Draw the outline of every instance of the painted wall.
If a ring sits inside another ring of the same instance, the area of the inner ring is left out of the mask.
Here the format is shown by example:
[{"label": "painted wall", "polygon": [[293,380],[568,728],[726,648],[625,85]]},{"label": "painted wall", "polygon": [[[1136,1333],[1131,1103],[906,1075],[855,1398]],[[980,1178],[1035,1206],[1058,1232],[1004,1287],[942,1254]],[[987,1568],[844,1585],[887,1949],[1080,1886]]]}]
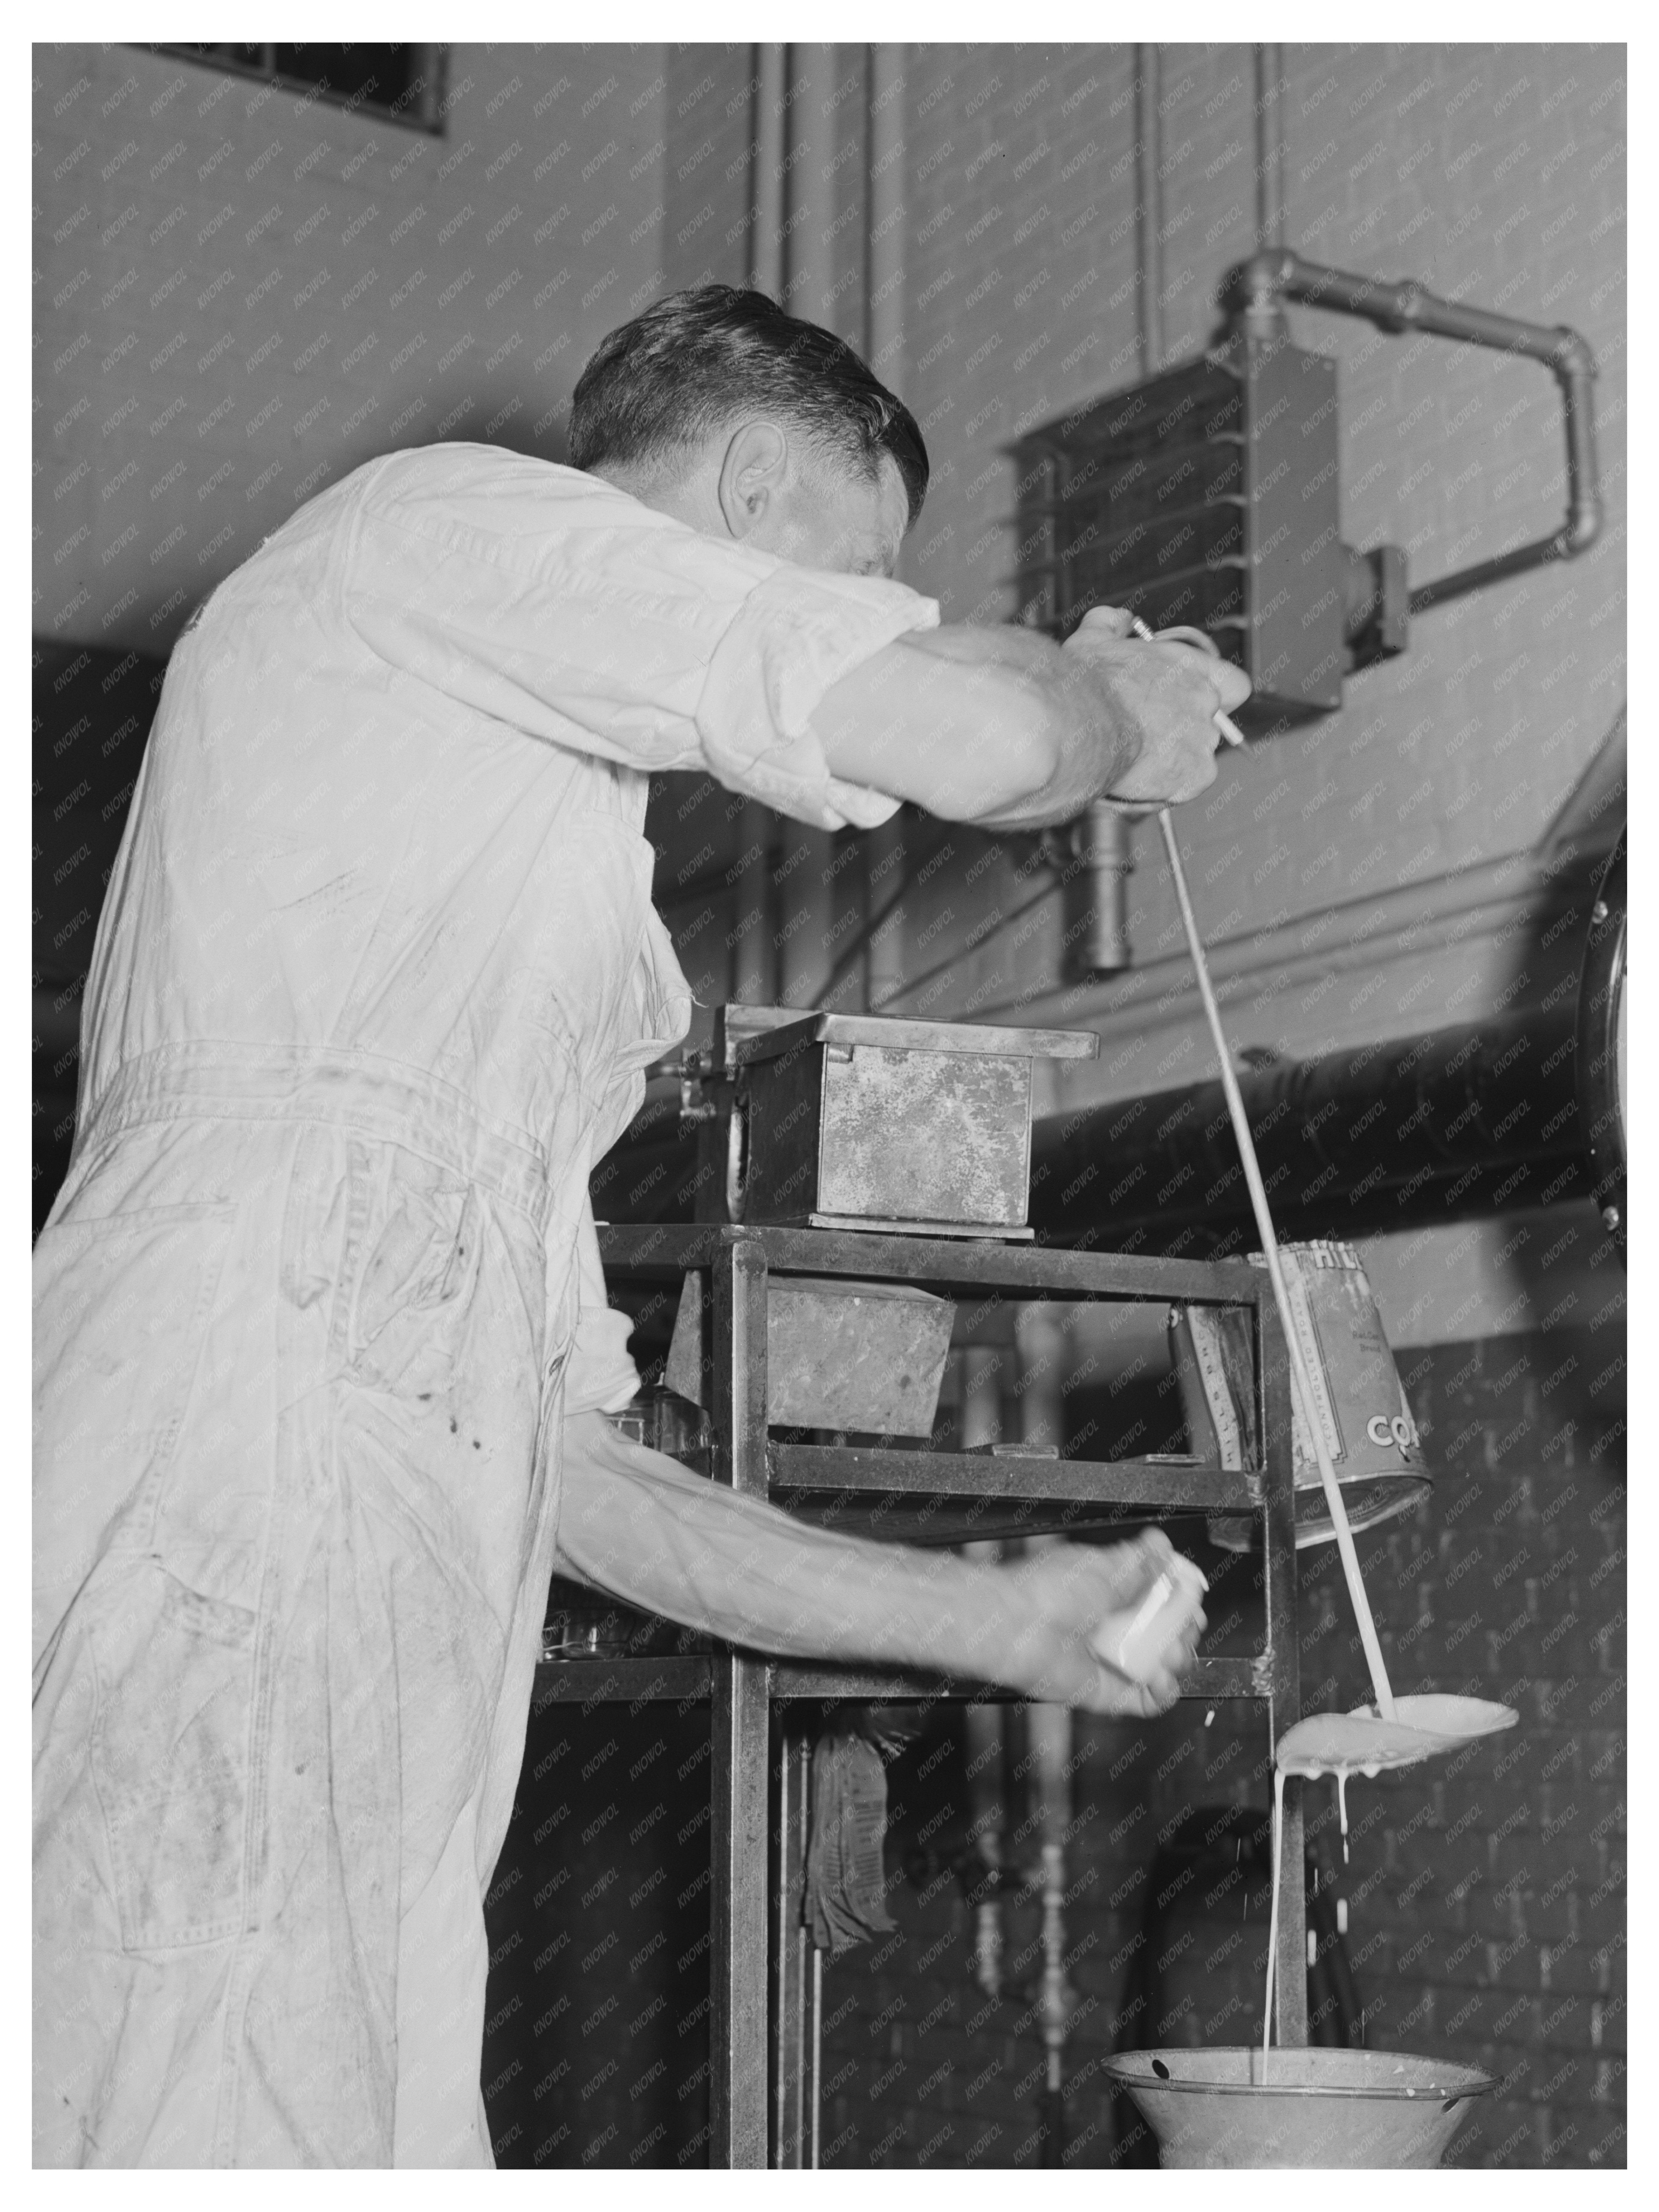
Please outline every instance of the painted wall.
[{"label": "painted wall", "polygon": [[[1363,899],[1456,872],[1526,852],[1541,835],[1611,727],[1624,691],[1625,410],[1622,50],[1494,48],[1285,48],[1285,241],[1316,262],[1421,281],[1441,294],[1583,331],[1599,357],[1596,417],[1608,521],[1590,555],[1417,618],[1409,653],[1351,680],[1342,713],[1222,761],[1217,787],[1178,817],[1207,933],[1245,945],[1258,931],[1349,910],[1314,933],[1322,957],[1364,926]],[[1008,612],[1014,473],[1001,448],[1025,428],[1138,378],[1133,49],[927,48],[909,56],[908,397],[930,426],[936,480],[915,548],[915,578],[955,619]],[[1415,582],[1554,526],[1565,505],[1559,402],[1545,371],[1436,340],[1393,338],[1340,317],[1293,309],[1292,336],[1339,361],[1345,537],[1405,545]],[[1164,359],[1189,358],[1212,332],[1218,278],[1255,246],[1255,98],[1249,48],[1165,46],[1160,56]],[[1321,971],[1286,991],[1276,945],[1268,977],[1233,988],[1237,1042],[1307,1052],[1473,1018],[1516,980],[1502,931],[1515,912],[1507,894],[1462,930],[1444,926],[1334,991]],[[1004,935],[955,971],[929,1010],[1031,1008],[1103,1027],[1107,1062],[1068,1081],[1065,1103],[1177,1082],[1202,1047],[1189,995],[1149,1021],[1146,992],[1117,985],[1067,998],[1042,989],[1056,971],[1054,936],[1038,930],[1016,950]],[[1131,904],[1137,962],[1150,967],[1180,947],[1157,841],[1143,830]],[[917,936],[948,907],[977,927],[987,900],[966,905],[951,862],[913,901]],[[1006,909],[1021,897],[1016,854],[990,895]],[[929,943],[929,969],[962,938],[950,929]],[[980,854],[952,832],[965,867]]]},{"label": "painted wall", "polygon": [[[905,569],[954,618],[999,619],[1012,606],[1012,436],[1060,409],[1134,379],[1142,352],[1135,276],[1134,48],[928,47],[892,52],[904,125],[880,158],[861,49],[809,49],[766,119],[750,48],[457,47],[441,140],[122,47],[38,49],[34,628],[51,638],[164,650],[197,599],[311,492],[376,451],[434,436],[486,436],[556,455],[574,373],[602,330],[672,282],[804,276],[810,308],[861,343],[899,309],[883,361],[927,428],[935,482]],[[1183,811],[1181,827],[1241,1042],[1304,1052],[1464,1018],[1534,987],[1516,937],[1536,886],[1529,850],[1602,740],[1623,691],[1622,50],[1574,48],[1545,65],[1525,49],[1285,49],[1285,237],[1313,258],[1418,276],[1446,293],[1577,325],[1595,345],[1607,529],[1591,556],[1419,619],[1409,655],[1353,680],[1342,714],[1223,762],[1215,791]],[[1017,1013],[1100,1027],[1108,1049],[1048,1100],[1055,1107],[1177,1081],[1206,1055],[1160,863],[1143,830],[1131,904],[1137,971],[1117,983],[1060,993],[1059,897],[1028,842],[1006,848],[911,818],[882,843],[879,882],[841,846],[791,868],[800,840],[774,827],[775,968],[808,921],[847,1004],[869,985],[857,935],[908,878],[881,940],[908,988],[895,1010]],[[1340,359],[1346,535],[1406,544],[1418,578],[1553,520],[1562,501],[1553,386],[1534,368],[1297,311],[1297,336]],[[1164,350],[1173,359],[1202,344],[1220,271],[1253,244],[1255,127],[1248,47],[1162,50]],[[748,877],[725,878],[753,831],[723,795],[677,788],[658,805],[659,894],[708,998],[734,988]],[[877,285],[878,170],[899,191],[902,264]],[[781,184],[769,231],[756,141],[770,129]],[[1344,988],[1330,958],[1358,949]]]},{"label": "painted wall", "polygon": [[[1311,259],[1419,279],[1445,295],[1583,330],[1600,361],[1596,415],[1607,517],[1601,543],[1577,565],[1537,573],[1417,619],[1408,654],[1352,679],[1342,713],[1223,761],[1216,788],[1180,816],[1208,936],[1222,945],[1238,1042],[1307,1053],[1469,1018],[1553,984],[1553,967],[1528,971],[1524,939],[1540,895],[1535,848],[1609,732],[1623,695],[1625,411],[1622,49],[1370,48],[1284,49],[1284,237]],[[1001,620],[1013,611],[1015,475],[1007,445],[1025,428],[1140,375],[1133,47],[903,49],[903,328],[891,373],[925,427],[935,469],[927,510],[905,552],[906,578],[939,596],[947,619]],[[1017,1014],[1099,1027],[1108,1048],[1097,1068],[1070,1071],[1054,1107],[1176,1083],[1207,1053],[1155,840],[1143,830],[1131,900],[1136,974],[1097,988],[1061,992],[1059,898],[1027,842],[992,853],[988,841],[906,817],[902,908],[884,933],[910,984],[895,1011]],[[1392,338],[1347,319],[1293,309],[1294,337],[1339,361],[1346,537],[1405,545],[1416,581],[1553,526],[1565,505],[1559,400],[1543,370],[1433,340]],[[1249,47],[1161,49],[1162,359],[1190,357],[1214,331],[1217,282],[1255,242],[1255,100]],[[670,266],[741,282],[756,256],[735,193],[748,58],[701,50],[669,65],[687,198]],[[659,811],[659,896],[684,929],[711,908],[691,952],[715,996],[741,892],[724,878],[742,833],[678,792]],[[835,116],[832,159],[848,177],[871,126],[848,101]],[[797,918],[788,878],[778,883],[775,934]]]},{"label": "painted wall", "polygon": [[125,46],[34,48],[34,630],[52,639],[165,652],[196,602],[310,495],[376,453],[439,438],[486,440],[558,459],[574,375],[598,339],[661,289],[665,72],[663,52],[652,47],[459,45],[451,49],[441,137]]}]

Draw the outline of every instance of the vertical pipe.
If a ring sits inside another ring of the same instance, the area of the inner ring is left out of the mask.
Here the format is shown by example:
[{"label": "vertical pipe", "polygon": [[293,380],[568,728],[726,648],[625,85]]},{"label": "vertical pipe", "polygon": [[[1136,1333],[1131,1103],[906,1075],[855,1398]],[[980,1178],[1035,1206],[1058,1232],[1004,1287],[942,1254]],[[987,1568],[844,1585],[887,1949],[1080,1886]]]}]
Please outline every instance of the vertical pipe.
[{"label": "vertical pipe", "polygon": [[1261,249],[1282,246],[1285,242],[1283,95],[1283,49],[1277,44],[1258,44],[1255,48],[1256,219],[1257,246]]},{"label": "vertical pipe", "polygon": [[[836,49],[822,40],[789,46],[788,125],[788,222],[786,306],[793,315],[830,327],[836,327],[834,283],[835,158],[840,126],[836,100]],[[854,339],[860,334],[855,327],[841,334]]]},{"label": "vertical pipe", "polygon": [[[1133,827],[1127,817],[1102,800],[1096,800],[1073,827],[1071,845],[1079,872],[1074,895],[1067,897],[1066,980],[1078,981],[1121,971],[1133,963],[1128,929],[1128,878],[1134,866]],[[1162,365],[1164,348],[1161,153],[1161,58],[1158,46],[1144,43],[1134,47],[1137,294],[1142,377],[1152,377]]]},{"label": "vertical pipe", "polygon": [[[731,1653],[714,1661],[711,1705],[711,1811],[710,2166],[759,2169],[768,2163],[768,1836],[769,1682],[766,1662]],[[741,1242],[722,1253],[714,1270],[715,1478],[747,1494],[765,1496],[768,1277],[764,1254],[753,1242]]]},{"label": "vertical pipe", "polygon": [[903,195],[906,149],[904,50],[896,45],[873,45],[868,50],[866,296],[864,339],[869,364],[887,386],[896,389],[903,372],[904,329],[904,251]]},{"label": "vertical pipe", "polygon": [[[836,101],[836,48],[819,40],[793,45],[787,49],[787,199],[781,297],[792,315],[827,326],[833,326],[835,154],[838,125]],[[811,1004],[825,986],[831,961],[834,835],[827,830],[791,823],[782,835],[781,881],[775,870],[778,998],[782,1004],[802,1006]]]},{"label": "vertical pipe", "polygon": [[775,989],[773,961],[772,870],[776,819],[761,800],[748,799],[743,803],[739,827],[742,866],[737,889],[733,928],[738,933],[734,948],[732,996],[744,1005],[770,1003]]},{"label": "vertical pipe", "polygon": [[1069,829],[1070,855],[1061,888],[1065,920],[1066,981],[1082,981],[1121,971],[1133,964],[1128,931],[1128,878],[1134,867],[1133,824],[1127,817],[1104,800],[1096,799]]},{"label": "vertical pipe", "polygon": [[[865,928],[869,932],[865,942],[865,995],[867,1010],[874,1013],[902,989],[904,981],[903,893],[906,849],[904,817],[902,811],[865,835]],[[883,916],[872,931],[869,924],[876,915]]]},{"label": "vertical pipe", "polygon": [[1135,49],[1137,218],[1138,268],[1142,375],[1150,379],[1162,367],[1164,356],[1163,259],[1161,230],[1162,189],[1158,173],[1162,158],[1161,118],[1158,112],[1161,86],[1161,52],[1156,45],[1138,45]]},{"label": "vertical pipe", "polygon": [[416,71],[416,94],[411,112],[424,128],[434,129],[439,119],[443,93],[447,46],[441,44],[427,44],[411,48],[411,62]]},{"label": "vertical pipe", "polygon": [[810,2147],[810,2170],[820,2169],[820,2131],[822,2100],[823,1959],[823,1954],[814,1947],[812,1951],[811,2024],[811,2076]]},{"label": "vertical pipe", "polygon": [[790,2077],[792,1996],[791,1990],[788,1901],[791,1889],[790,1770],[793,1749],[793,1741],[786,1736],[780,1771],[779,1804],[780,1870],[777,1888],[777,1918],[775,1944],[775,1971],[776,1978],[774,2107],[774,2163],[781,2167],[787,2164],[787,2142],[791,2130],[792,2085]]},{"label": "vertical pipe", "polygon": [[779,1863],[774,1983],[775,1991],[773,2164],[779,2168],[804,2167],[806,2129],[805,2100],[811,2093],[806,2063],[807,1991],[811,1972],[808,1960],[808,1933],[803,1916],[803,1881],[808,1826],[811,1753],[807,1739],[787,1705],[781,1711],[778,1826]]},{"label": "vertical pipe", "polygon": [[753,49],[750,165],[750,216],[748,280],[750,285],[776,299],[781,291],[785,187],[787,48],[776,43],[762,43]]},{"label": "vertical pipe", "polygon": [[[750,285],[777,299],[784,284],[787,48],[776,43],[761,43],[753,47],[750,166],[750,195],[747,278]],[[766,1004],[776,996],[772,871],[776,838],[776,818],[762,802],[750,799],[744,803],[739,828],[743,866],[738,884],[732,996],[745,1005]]]},{"label": "vertical pipe", "polygon": [[[805,1863],[809,1840],[811,1748],[804,1734],[797,1739],[795,1748],[798,1766],[797,1812],[794,1851],[796,1863],[794,1950],[795,1955],[795,2033],[798,2095],[793,2163],[798,2169],[805,2165],[805,2116],[810,2099],[812,2163],[815,2166],[821,2094],[817,2019],[821,1990],[822,1959],[815,1946],[811,1944],[801,1909]],[[807,2031],[805,2015],[805,1992],[809,1970],[811,1982],[812,2032],[811,2072],[807,2071]]]},{"label": "vertical pipe", "polygon": [[[869,364],[889,389],[898,389],[904,374],[904,239],[905,110],[903,48],[878,43],[868,47],[865,348]],[[900,907],[905,876],[903,817],[901,813],[867,834],[865,840],[865,928],[878,914],[892,908],[890,919],[866,938],[865,1002],[874,1012],[902,988],[903,919]]]},{"label": "vertical pipe", "polygon": [[[1041,1840],[1043,1966],[1038,2008],[1046,2054],[1046,2095],[1044,2102],[1044,2166],[1059,2166],[1063,2142],[1064,2054],[1073,1996],[1066,1974],[1066,1840],[1072,1820],[1073,1716],[1065,1706],[1037,1703],[1026,1711],[1027,1741],[1036,1803],[1031,1809]],[[1047,1302],[1021,1308],[1017,1331],[1021,1440],[1064,1449],[1063,1379],[1067,1362],[1067,1332],[1062,1310]],[[1028,1540],[1028,1550],[1046,1547],[1060,1539],[1039,1536]]]},{"label": "vertical pipe", "polygon": [[[984,1889],[976,1904],[975,1977],[980,1987],[993,1999],[1001,1993],[1003,1943],[1002,1910],[999,1885],[1004,1862],[1004,1833],[1008,1826],[1004,1792],[1006,1757],[1006,1705],[969,1704],[964,1716],[973,1838],[983,1870]],[[965,1451],[997,1443],[1001,1435],[1000,1353],[993,1346],[969,1345],[963,1352],[963,1389],[961,1443]],[[965,1545],[966,1557],[993,1562],[1001,1557],[1001,1544],[994,1540]]]}]

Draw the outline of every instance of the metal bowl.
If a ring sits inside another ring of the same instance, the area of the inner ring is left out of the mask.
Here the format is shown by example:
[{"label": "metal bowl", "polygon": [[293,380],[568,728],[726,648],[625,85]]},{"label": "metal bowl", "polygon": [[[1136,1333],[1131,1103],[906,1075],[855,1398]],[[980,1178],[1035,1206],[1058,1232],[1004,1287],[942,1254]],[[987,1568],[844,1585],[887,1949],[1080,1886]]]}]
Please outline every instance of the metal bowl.
[{"label": "metal bowl", "polygon": [[1425,2168],[1437,2167],[1470,2101],[1493,2090],[1492,2078],[1474,2068],[1432,2058],[1364,2050],[1276,2046],[1265,2055],[1258,2046],[1123,2052],[1107,2061],[1107,2075],[1128,2093],[1157,2137],[1162,2166],[1237,2169],[1279,2167]]}]

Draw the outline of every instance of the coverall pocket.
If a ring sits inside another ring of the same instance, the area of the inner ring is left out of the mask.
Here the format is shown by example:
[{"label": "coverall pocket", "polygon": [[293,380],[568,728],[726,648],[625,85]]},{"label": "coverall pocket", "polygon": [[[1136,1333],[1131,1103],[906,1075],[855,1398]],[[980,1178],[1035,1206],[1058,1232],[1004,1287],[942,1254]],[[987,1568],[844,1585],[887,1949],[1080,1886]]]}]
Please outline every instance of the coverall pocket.
[{"label": "coverall pocket", "polygon": [[233,1202],[138,1208],[88,1219],[72,1216],[44,1230],[34,1252],[33,1380],[37,1665],[94,1562],[105,1549],[148,1553],[161,1487],[188,1408],[236,1213]]},{"label": "coverall pocket", "polygon": [[151,1561],[129,1575],[92,1634],[98,1673],[98,1711],[92,1749],[93,1774],[106,1821],[124,1948],[134,1951],[210,1942],[240,1929],[256,1620],[252,1611],[201,1596]]},{"label": "coverall pocket", "polygon": [[363,1243],[364,1256],[350,1305],[349,1353],[352,1371],[374,1386],[404,1394],[443,1388],[461,1348],[479,1267],[483,1212],[476,1188],[433,1162],[390,1148],[377,1153],[353,1146],[353,1178],[368,1194],[368,1226]]}]

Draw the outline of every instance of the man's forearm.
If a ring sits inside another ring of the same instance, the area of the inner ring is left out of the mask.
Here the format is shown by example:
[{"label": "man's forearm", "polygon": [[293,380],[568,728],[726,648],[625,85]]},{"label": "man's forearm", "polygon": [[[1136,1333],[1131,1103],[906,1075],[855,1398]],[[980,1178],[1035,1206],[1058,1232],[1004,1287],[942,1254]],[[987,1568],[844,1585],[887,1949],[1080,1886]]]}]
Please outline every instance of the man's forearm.
[{"label": "man's forearm", "polygon": [[760,1500],[738,1495],[628,1441],[597,1414],[568,1421],[557,1534],[559,1564],[632,1603],[732,1642],[786,1656],[921,1667],[947,1674],[974,1677],[994,1671],[997,1659],[1029,1626],[1009,1577],[945,1553],[878,1543],[814,1528]]},{"label": "man's forearm", "polygon": [[1141,737],[1125,714],[1099,665],[1067,653],[1035,631],[1012,625],[993,628],[955,624],[915,638],[916,646],[966,666],[1016,677],[1027,693],[1052,758],[1048,774],[1040,785],[974,817],[989,827],[1029,827],[1069,820],[1131,769],[1141,751]]},{"label": "man's forearm", "polygon": [[814,725],[834,773],[908,799],[944,818],[1030,828],[1070,818],[1129,770],[1140,755],[1141,735],[1121,708],[1103,667],[1018,626],[950,625],[903,637],[833,687],[814,715]]}]

